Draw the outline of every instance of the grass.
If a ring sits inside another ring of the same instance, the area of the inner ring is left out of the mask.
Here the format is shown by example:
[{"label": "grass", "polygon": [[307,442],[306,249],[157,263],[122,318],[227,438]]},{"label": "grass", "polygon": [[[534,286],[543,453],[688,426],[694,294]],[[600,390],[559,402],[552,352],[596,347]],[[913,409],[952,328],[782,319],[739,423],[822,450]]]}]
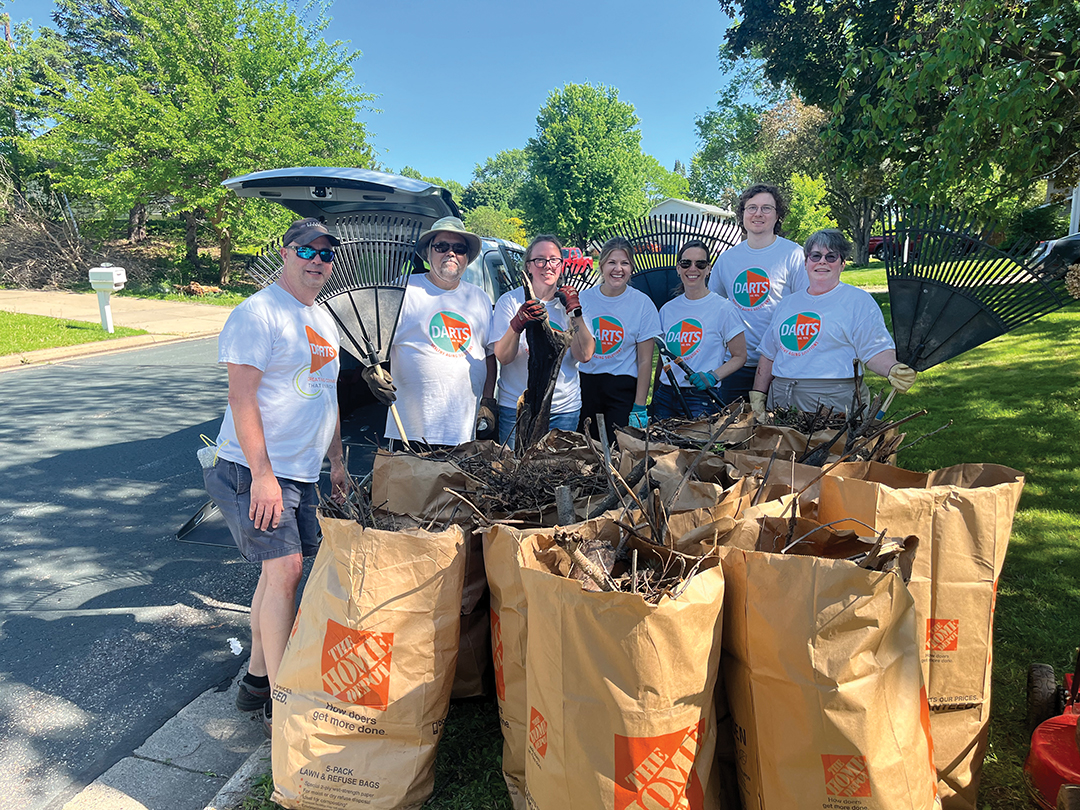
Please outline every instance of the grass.
[{"label": "grass", "polygon": [[872,259],[868,266],[852,266],[842,272],[841,280],[845,283],[858,287],[885,287],[887,283],[884,265],[880,260]]},{"label": "grass", "polygon": [[68,346],[129,336],[147,334],[144,330],[116,326],[113,334],[104,331],[100,324],[87,322],[64,320],[42,316],[4,312],[0,312],[0,356],[28,352],[40,349]]},{"label": "grass", "polygon": [[[908,424],[909,440],[953,420],[952,427],[902,453],[899,466],[925,472],[961,463],[996,463],[1022,470],[1027,477],[997,593],[990,746],[984,765],[979,810],[1028,810],[1021,771],[1029,740],[1024,721],[1026,672],[1031,662],[1051,663],[1059,673],[1071,668],[1080,636],[1080,472],[1080,329],[1080,308],[1074,306],[1050,315],[919,375],[913,390],[894,401],[890,415],[897,418],[925,407],[930,413]],[[510,807],[499,771],[501,744],[494,701],[453,703],[438,754],[435,791],[427,807],[445,810]],[[245,806],[249,810],[272,810],[277,805],[268,803]],[[887,295],[874,295],[882,303],[889,323]]]},{"label": "grass", "polygon": [[128,297],[213,305],[231,307],[235,307],[255,292],[258,288],[250,283],[235,283],[228,285],[219,293],[208,293],[204,295],[190,295],[176,291],[172,286],[163,283],[139,286],[129,289],[125,289],[116,294]]}]

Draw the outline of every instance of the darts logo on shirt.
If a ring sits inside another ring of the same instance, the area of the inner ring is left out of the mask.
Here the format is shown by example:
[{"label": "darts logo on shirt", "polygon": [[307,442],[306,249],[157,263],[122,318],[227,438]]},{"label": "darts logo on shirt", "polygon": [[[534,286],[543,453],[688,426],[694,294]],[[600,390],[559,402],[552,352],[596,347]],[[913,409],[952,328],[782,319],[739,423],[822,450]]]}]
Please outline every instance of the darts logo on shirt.
[{"label": "darts logo on shirt", "polygon": [[309,326],[305,325],[306,334],[310,351],[310,364],[299,367],[294,377],[294,384],[297,391],[301,396],[312,399],[319,396],[324,389],[336,387],[336,375],[327,378],[319,371],[325,366],[333,362],[337,357],[337,350]]},{"label": "darts logo on shirt", "polygon": [[733,298],[736,303],[743,308],[750,309],[756,308],[767,301],[771,287],[770,280],[767,273],[759,268],[747,268],[735,280],[732,288]]},{"label": "darts logo on shirt", "polygon": [[596,353],[604,356],[616,353],[623,344],[624,336],[624,330],[620,321],[613,317],[601,317],[593,319],[593,330],[596,340]]},{"label": "darts logo on shirt", "polygon": [[787,351],[797,354],[804,352],[813,346],[821,328],[821,319],[816,313],[804,312],[792,316],[780,324],[779,331],[780,342]]},{"label": "darts logo on shirt", "polygon": [[664,339],[668,349],[671,353],[681,357],[686,357],[697,349],[703,339],[703,327],[697,319],[686,319],[676,323],[666,331]]},{"label": "darts logo on shirt", "polygon": [[462,354],[466,352],[471,344],[472,332],[470,324],[460,315],[453,312],[444,311],[435,314],[429,324],[429,336],[435,348],[445,354],[452,355]]}]

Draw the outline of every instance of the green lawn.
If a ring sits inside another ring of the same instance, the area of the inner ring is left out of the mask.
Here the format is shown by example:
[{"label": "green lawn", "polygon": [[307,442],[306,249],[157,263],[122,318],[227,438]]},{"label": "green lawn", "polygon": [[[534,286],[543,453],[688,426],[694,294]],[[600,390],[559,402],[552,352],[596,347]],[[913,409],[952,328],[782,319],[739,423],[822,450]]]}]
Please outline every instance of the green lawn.
[{"label": "green lawn", "polygon": [[[953,420],[952,427],[900,454],[900,466],[924,472],[965,462],[999,463],[1023,471],[1027,477],[999,587],[996,617],[990,747],[985,763],[979,804],[980,810],[1028,810],[1021,769],[1029,741],[1024,726],[1026,671],[1031,662],[1050,663],[1060,673],[1071,667],[1080,635],[1080,421],[1080,307],[1073,307],[1048,316],[923,373],[909,393],[895,399],[890,414],[894,419],[925,407],[930,413],[908,424],[909,440]],[[500,738],[493,701],[453,704],[438,755],[435,791],[428,807],[444,810],[511,807],[498,770]],[[276,805],[253,799],[250,808],[267,809]]]},{"label": "green lawn", "polygon": [[854,267],[843,271],[840,280],[855,287],[885,287],[887,283],[885,268],[883,263],[877,260],[871,260],[869,267]]},{"label": "green lawn", "polygon": [[61,347],[136,335],[146,334],[145,330],[134,329],[116,326],[113,334],[106,332],[98,323],[64,320],[42,316],[21,314],[0,311],[0,356],[18,353],[24,353],[40,349]]}]

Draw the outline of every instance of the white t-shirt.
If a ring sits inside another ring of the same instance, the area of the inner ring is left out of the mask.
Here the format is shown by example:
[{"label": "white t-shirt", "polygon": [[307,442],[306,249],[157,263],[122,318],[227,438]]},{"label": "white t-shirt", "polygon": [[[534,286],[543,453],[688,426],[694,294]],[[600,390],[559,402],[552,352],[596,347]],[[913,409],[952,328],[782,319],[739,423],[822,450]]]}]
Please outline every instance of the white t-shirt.
[{"label": "white t-shirt", "polygon": [[778,377],[824,379],[844,379],[853,377],[853,360],[857,358],[863,363],[883,351],[896,348],[894,342],[886,328],[880,307],[868,292],[843,283],[827,293],[813,296],[804,291],[786,297],[776,309],[773,319],[761,346],[761,355],[773,360],[773,375]]},{"label": "white t-shirt", "polygon": [[[498,402],[501,407],[517,408],[517,399],[525,392],[528,380],[528,348],[524,331],[519,336],[518,352],[513,362],[501,365],[498,387]],[[573,357],[571,349],[567,349],[560,368],[552,400],[551,414],[571,413],[580,409],[581,401],[578,373],[578,361]],[[525,300],[523,288],[519,287],[504,294],[495,304],[489,341],[490,346],[506,333],[512,319]],[[568,321],[567,314],[557,298],[545,303],[550,323],[553,329],[566,330]]]},{"label": "white t-shirt", "polygon": [[[486,376],[486,356],[491,314],[491,299],[478,287],[462,280],[454,290],[443,290],[430,281],[426,273],[410,276],[390,354],[391,368],[397,392],[396,406],[408,439],[423,439],[432,444],[458,445],[474,438],[476,415]],[[386,438],[401,438],[392,417],[388,414],[385,431]]]},{"label": "white t-shirt", "polygon": [[[663,340],[671,353],[683,358],[694,372],[712,371],[721,366],[731,356],[726,344],[746,329],[733,303],[711,292],[701,298],[694,300],[689,299],[683,294],[665,304],[659,313],[663,331]],[[676,364],[671,363],[678,386],[689,385],[684,371]]]},{"label": "white t-shirt", "polygon": [[[306,306],[278,284],[272,284],[244,301],[232,311],[218,338],[219,364],[251,365],[263,372],[257,394],[267,452],[275,476],[305,482],[317,482],[322,464],[335,432],[338,416],[337,390],[339,334],[332,316],[321,306]],[[218,439],[219,457],[250,467],[237,440],[232,409],[230,405],[226,410]]]},{"label": "white t-shirt", "polygon": [[627,286],[619,296],[605,296],[598,285],[581,292],[580,299],[584,318],[595,338],[595,353],[589,362],[578,367],[581,373],[637,376],[637,344],[658,336],[661,331],[660,319],[655,306],[649,297],[637,289]]},{"label": "white t-shirt", "polygon": [[757,366],[759,347],[772,318],[772,313],[785,295],[808,288],[808,280],[802,248],[794,242],[778,236],[770,246],[759,249],[752,248],[744,241],[720,254],[714,264],[708,283],[709,289],[733,302],[746,326],[747,366]]}]

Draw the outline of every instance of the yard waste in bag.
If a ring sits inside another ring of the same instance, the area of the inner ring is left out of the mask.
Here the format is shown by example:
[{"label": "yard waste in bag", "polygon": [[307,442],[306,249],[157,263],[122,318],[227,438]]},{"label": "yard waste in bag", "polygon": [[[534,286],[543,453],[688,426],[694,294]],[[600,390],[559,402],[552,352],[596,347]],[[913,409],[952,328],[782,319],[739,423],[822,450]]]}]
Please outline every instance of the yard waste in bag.
[{"label": "yard waste in bag", "polygon": [[320,517],[324,538],[311,572],[274,689],[273,746],[274,801],[294,810],[419,808],[432,792],[436,749],[448,708],[457,652],[464,562],[462,528],[453,525],[441,533],[418,530],[395,532],[363,528],[354,521]]},{"label": "yard waste in bag", "polygon": [[836,525],[865,535],[887,527],[889,532],[917,534],[921,541],[909,588],[915,601],[920,656],[927,685],[941,794],[946,809],[974,810],[983,756],[986,750],[992,662],[993,620],[997,586],[1025,476],[1012,468],[989,464],[963,464],[924,474],[876,464],[840,464],[822,479],[817,517],[824,522],[854,518]]},{"label": "yard waste in bag", "polygon": [[[719,808],[714,773],[716,734],[714,696],[719,655],[724,579],[716,556],[692,557],[630,537],[612,520],[602,519],[524,537],[518,547],[521,579],[528,603],[526,788],[531,809]],[[581,556],[592,561],[593,572],[579,574]]]},{"label": "yard waste in bag", "polygon": [[[902,578],[917,539],[880,537],[870,540],[873,549],[852,554],[861,541],[808,521],[765,518],[738,522],[719,548],[725,579],[723,654],[724,681],[735,726],[739,785],[744,807],[765,810],[859,808],[930,810],[938,805],[927,704],[916,649],[915,610]],[[849,555],[861,558],[861,565],[847,559]]]}]

